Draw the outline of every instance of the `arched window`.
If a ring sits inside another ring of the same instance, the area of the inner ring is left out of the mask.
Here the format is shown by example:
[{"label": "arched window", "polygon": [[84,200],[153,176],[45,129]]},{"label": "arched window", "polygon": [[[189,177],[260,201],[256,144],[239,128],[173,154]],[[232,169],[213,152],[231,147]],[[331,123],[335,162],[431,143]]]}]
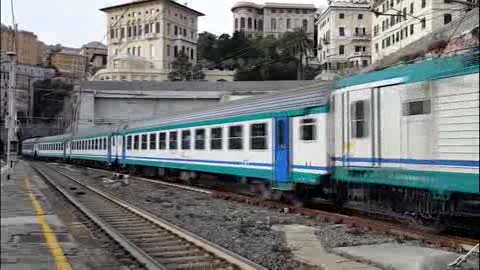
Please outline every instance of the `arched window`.
[{"label": "arched window", "polygon": [[302,27],[305,32],[308,31],[308,21],[309,20],[305,19],[303,21]]},{"label": "arched window", "polygon": [[259,20],[258,23],[258,30],[263,31],[263,20]]},{"label": "arched window", "polygon": [[291,29],[291,20],[289,17],[286,21],[286,27],[287,29]]},{"label": "arched window", "polygon": [[248,18],[248,29],[252,29],[253,25],[252,20],[252,18]]},{"label": "arched window", "polygon": [[235,29],[238,30],[238,25],[239,27],[238,22],[238,18],[236,18],[235,21]]},{"label": "arched window", "polygon": [[275,18],[272,18],[271,21],[271,29],[272,31],[276,31],[277,27],[276,22],[277,22]]},{"label": "arched window", "polygon": [[240,28],[243,29],[244,29],[246,25],[244,24],[246,24],[245,19],[246,18],[241,18],[240,23]]}]

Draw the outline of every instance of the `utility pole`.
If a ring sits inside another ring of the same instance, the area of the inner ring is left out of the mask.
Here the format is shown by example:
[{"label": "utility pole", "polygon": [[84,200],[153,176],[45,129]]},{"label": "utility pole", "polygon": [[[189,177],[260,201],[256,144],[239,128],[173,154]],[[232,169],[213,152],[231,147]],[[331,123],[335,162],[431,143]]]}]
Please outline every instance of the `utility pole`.
[{"label": "utility pole", "polygon": [[17,118],[15,94],[16,88],[16,40],[17,24],[14,25],[13,42],[12,51],[7,52],[7,54],[10,59],[11,64],[10,67],[11,67],[9,77],[10,81],[8,91],[8,114],[6,119],[7,135],[7,180],[9,180],[11,175],[13,171],[14,163],[16,159],[18,141],[16,137],[17,123]]}]

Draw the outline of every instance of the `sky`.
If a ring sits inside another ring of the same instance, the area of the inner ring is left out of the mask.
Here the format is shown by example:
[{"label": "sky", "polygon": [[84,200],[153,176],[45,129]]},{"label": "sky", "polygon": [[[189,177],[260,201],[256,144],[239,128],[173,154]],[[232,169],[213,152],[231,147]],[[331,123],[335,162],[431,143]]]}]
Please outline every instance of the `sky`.
[{"label": "sky", "polygon": [[[81,47],[82,45],[92,41],[97,41],[106,42],[106,15],[98,9],[108,6],[133,1],[131,0],[12,0],[14,5],[14,11],[15,19],[21,30],[25,30],[33,32],[38,36],[40,40],[50,45],[59,43],[68,47]],[[216,34],[231,33],[233,26],[232,15],[230,9],[237,0],[180,0],[179,3],[187,3],[189,7],[193,8],[207,15],[199,19],[199,32],[208,31]],[[10,0],[1,0],[1,23],[8,25],[12,25],[12,14],[10,6]],[[269,2],[312,3],[317,6],[326,6],[326,0],[269,0]],[[248,0],[251,2],[262,3],[265,1],[257,0]]]}]

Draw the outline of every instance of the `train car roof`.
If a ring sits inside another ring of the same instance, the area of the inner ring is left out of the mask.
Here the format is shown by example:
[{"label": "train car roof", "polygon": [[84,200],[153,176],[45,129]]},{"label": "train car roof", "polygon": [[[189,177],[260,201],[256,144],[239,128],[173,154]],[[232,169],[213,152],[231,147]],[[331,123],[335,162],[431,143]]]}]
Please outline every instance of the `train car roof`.
[{"label": "train car roof", "polygon": [[35,143],[41,138],[36,137],[36,138],[27,139],[22,142],[23,144],[28,143]]},{"label": "train car roof", "polygon": [[179,113],[159,119],[138,122],[129,124],[125,131],[130,132],[134,130],[153,128],[167,125],[193,123],[194,122],[233,117],[266,113],[278,113],[311,108],[328,105],[329,95],[333,89],[334,85],[332,81],[324,81],[307,86],[279,93],[269,94],[224,103],[211,108]]},{"label": "train car roof", "polygon": [[338,81],[335,86],[336,89],[343,89],[349,87],[364,85],[367,87],[376,87],[384,85],[389,85],[401,83],[410,83],[456,76],[467,74],[478,73],[480,69],[479,66],[479,49],[452,56],[427,59],[410,64],[391,67],[378,71],[355,75],[346,78]]},{"label": "train car roof", "polygon": [[127,126],[125,125],[111,125],[109,126],[97,126],[88,128],[84,128],[75,133],[72,137],[72,139],[84,139],[93,137],[106,136],[119,132]]},{"label": "train car roof", "polygon": [[55,136],[43,137],[38,139],[37,143],[42,143],[59,142],[63,142],[70,139],[71,138],[71,134],[69,132],[68,134],[64,134]]}]

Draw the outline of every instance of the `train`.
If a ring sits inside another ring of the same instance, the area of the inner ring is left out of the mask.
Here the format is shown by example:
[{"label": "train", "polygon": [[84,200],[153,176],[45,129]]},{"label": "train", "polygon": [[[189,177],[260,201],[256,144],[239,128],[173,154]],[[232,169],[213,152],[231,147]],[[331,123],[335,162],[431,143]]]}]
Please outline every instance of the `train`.
[{"label": "train", "polygon": [[24,140],[22,154],[29,158],[63,160],[67,162],[78,162],[143,171],[148,174],[162,176],[175,174],[182,180],[195,179],[202,175],[213,176],[220,180],[226,178],[259,185],[270,194],[295,194],[302,198],[317,197],[340,204],[358,204],[434,220],[451,217],[480,218],[479,160],[479,50],[446,57],[432,58],[351,76],[332,82],[321,82],[305,88],[224,103],[214,107],[151,120],[115,126],[90,128],[70,134]]}]

